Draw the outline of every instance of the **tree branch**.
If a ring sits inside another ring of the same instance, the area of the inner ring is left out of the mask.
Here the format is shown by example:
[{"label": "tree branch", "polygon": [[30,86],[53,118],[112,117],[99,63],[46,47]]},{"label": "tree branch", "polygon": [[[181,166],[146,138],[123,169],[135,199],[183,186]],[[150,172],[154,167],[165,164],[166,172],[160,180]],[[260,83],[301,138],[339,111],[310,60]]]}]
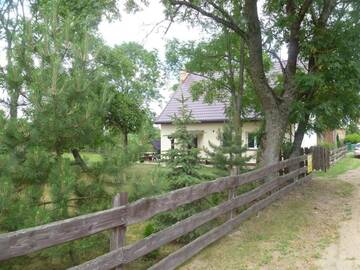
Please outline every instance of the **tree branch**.
[{"label": "tree branch", "polygon": [[[204,16],[209,18],[223,25],[237,33],[245,40],[247,40],[247,36],[246,32],[239,27],[232,19],[229,21],[227,16],[231,17],[227,13],[226,19],[208,11],[193,3],[194,2],[179,0],[170,0],[170,4],[176,5],[185,6],[194,10],[200,13]],[[208,3],[214,7],[215,4],[210,2]],[[219,11],[222,13],[220,10]]]},{"label": "tree branch", "polygon": [[286,71],[281,59],[279,55],[274,51],[270,49],[266,50],[275,58],[277,58],[275,59],[279,61],[278,62],[282,71],[282,72],[284,75],[284,76],[286,75]]}]

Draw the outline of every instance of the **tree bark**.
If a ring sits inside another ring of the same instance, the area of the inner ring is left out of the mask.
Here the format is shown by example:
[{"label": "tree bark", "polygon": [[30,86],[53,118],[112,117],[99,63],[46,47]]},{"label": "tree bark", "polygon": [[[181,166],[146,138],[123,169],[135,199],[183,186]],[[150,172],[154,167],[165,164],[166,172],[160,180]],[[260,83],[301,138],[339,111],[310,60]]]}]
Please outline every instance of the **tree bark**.
[{"label": "tree bark", "polygon": [[75,163],[79,165],[83,171],[87,171],[88,169],[88,167],[84,160],[82,158],[80,154],[79,150],[74,148],[75,149],[71,149],[71,151],[75,161]]},{"label": "tree bark", "polygon": [[250,76],[255,87],[255,91],[260,100],[265,116],[265,129],[264,150],[260,159],[260,164],[263,166],[278,162],[280,153],[281,144],[284,136],[289,115],[289,104],[292,99],[280,100],[269,85],[266,78],[264,70],[263,55],[261,31],[257,10],[257,1],[251,0],[246,0],[244,10],[247,21],[249,57],[250,64],[249,67]]},{"label": "tree bark", "polygon": [[309,114],[306,114],[304,118],[299,123],[294,136],[294,140],[290,157],[295,157],[300,155],[301,153],[301,147],[304,136],[307,130],[307,127],[309,119]]},{"label": "tree bark", "polygon": [[123,135],[124,137],[124,147],[127,148],[128,146],[128,133],[126,132],[125,131]]},{"label": "tree bark", "polygon": [[247,21],[247,38],[250,62],[249,69],[256,93],[260,100],[265,116],[265,132],[264,149],[261,159],[261,165],[265,166],[279,161],[280,149],[285,133],[290,114],[291,103],[295,100],[296,88],[295,78],[298,54],[299,54],[299,44],[300,26],[303,19],[313,0],[305,0],[298,11],[291,1],[287,9],[289,16],[294,16],[295,19],[289,29],[290,30],[288,46],[288,56],[286,68],[283,73],[284,77],[284,82],[283,84],[284,90],[282,94],[276,94],[267,81],[264,70],[262,42],[260,22],[258,17],[257,6],[257,0],[245,0],[244,10]]},{"label": "tree bark", "polygon": [[[242,121],[241,117],[242,107],[242,102],[244,90],[244,62],[245,48],[244,43],[245,42],[241,41],[240,54],[239,82],[240,83],[236,84],[235,79],[235,69],[232,61],[233,57],[232,48],[230,39],[227,40],[228,65],[229,73],[228,80],[231,87],[232,111],[232,120],[235,133],[235,137],[238,142],[242,145]],[[225,28],[224,32],[228,35],[227,29]]]},{"label": "tree bark", "polygon": [[16,120],[18,117],[18,102],[20,94],[20,90],[16,89],[12,89],[13,93],[10,95],[9,114],[11,120]]},{"label": "tree bark", "polygon": [[282,111],[275,110],[269,111],[265,113],[265,133],[264,146],[264,150],[260,159],[260,164],[263,166],[278,162],[280,158],[280,152],[287,125],[288,113],[282,115],[281,112]]}]

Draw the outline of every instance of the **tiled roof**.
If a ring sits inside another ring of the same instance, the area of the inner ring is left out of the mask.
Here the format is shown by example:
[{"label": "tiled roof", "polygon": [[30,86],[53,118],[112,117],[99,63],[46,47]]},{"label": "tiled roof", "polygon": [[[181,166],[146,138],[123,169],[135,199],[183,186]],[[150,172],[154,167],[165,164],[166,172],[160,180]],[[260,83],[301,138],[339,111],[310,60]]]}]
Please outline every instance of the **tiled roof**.
[{"label": "tiled roof", "polygon": [[[204,101],[203,97],[201,97],[197,100],[193,100],[191,94],[190,88],[193,83],[197,81],[205,79],[199,75],[189,74],[187,76],[181,85],[175,92],[162,112],[157,118],[155,122],[157,124],[162,124],[171,123],[174,115],[178,114],[181,108],[181,103],[180,101],[182,92],[186,100],[186,104],[188,109],[190,110],[195,121],[202,122],[224,122],[228,119],[225,112],[226,106],[226,102],[216,102],[209,104]],[[250,113],[244,118],[251,119],[257,119],[258,117],[256,113]]]}]

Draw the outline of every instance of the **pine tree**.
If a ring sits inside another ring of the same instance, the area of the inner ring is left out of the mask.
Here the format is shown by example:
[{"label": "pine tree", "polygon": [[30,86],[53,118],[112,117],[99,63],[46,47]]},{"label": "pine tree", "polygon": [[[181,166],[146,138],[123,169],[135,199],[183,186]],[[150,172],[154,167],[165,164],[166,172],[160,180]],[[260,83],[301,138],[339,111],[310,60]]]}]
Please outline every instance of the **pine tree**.
[{"label": "pine tree", "polygon": [[[188,125],[195,123],[191,113],[186,105],[186,99],[182,93],[180,100],[181,106],[179,114],[173,116],[173,123],[176,127],[175,132],[170,136],[174,141],[174,145],[173,149],[169,150],[166,156],[167,160],[166,165],[169,170],[165,178],[169,191],[193,185],[201,182],[201,176],[199,172],[200,167],[199,149],[195,148],[193,144],[194,139],[194,135],[187,130]],[[153,223],[148,226],[147,231],[151,227],[153,231],[159,231],[173,224],[209,207],[212,203],[208,200],[199,200],[199,201],[180,207],[173,211],[158,215]],[[204,227],[196,230],[178,239],[178,241],[184,243],[197,237],[205,231],[208,228],[209,224]]]},{"label": "pine tree", "polygon": [[230,124],[226,124],[223,130],[219,131],[218,136],[218,140],[220,141],[220,145],[216,145],[212,143],[209,143],[211,149],[206,149],[206,152],[210,158],[215,167],[222,169],[227,170],[231,173],[234,168],[235,168],[240,172],[244,170],[245,163],[251,158],[244,155],[246,151],[246,147],[242,146],[237,137],[234,131],[234,129]]},{"label": "pine tree", "polygon": [[168,179],[170,183],[170,189],[175,189],[184,187],[193,184],[199,176],[198,170],[200,164],[199,149],[194,147],[193,143],[194,141],[194,135],[187,130],[187,126],[196,122],[193,117],[186,104],[187,97],[186,99],[182,93],[180,100],[181,106],[179,115],[174,115],[173,119],[173,123],[175,126],[175,132],[171,134],[171,138],[174,142],[174,147],[166,153],[167,160],[166,164],[169,169]]}]

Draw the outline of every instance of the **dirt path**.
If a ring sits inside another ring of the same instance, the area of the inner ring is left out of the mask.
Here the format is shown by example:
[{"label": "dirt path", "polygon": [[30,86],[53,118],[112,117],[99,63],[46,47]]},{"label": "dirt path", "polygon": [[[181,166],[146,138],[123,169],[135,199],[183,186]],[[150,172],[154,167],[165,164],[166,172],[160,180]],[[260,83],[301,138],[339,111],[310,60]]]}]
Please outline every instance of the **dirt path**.
[{"label": "dirt path", "polygon": [[353,197],[350,204],[351,212],[348,219],[342,222],[339,229],[339,237],[337,241],[324,250],[323,257],[319,260],[318,265],[320,269],[331,270],[353,270],[360,269],[360,168],[355,170],[352,170],[340,176],[338,178],[354,185],[355,189],[353,193]]}]

